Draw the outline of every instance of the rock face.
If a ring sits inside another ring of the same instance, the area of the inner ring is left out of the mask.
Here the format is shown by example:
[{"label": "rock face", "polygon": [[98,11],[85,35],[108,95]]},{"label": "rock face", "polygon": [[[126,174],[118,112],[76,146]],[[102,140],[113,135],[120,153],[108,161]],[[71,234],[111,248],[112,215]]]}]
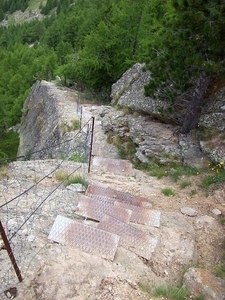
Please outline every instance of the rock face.
[{"label": "rock face", "polygon": [[130,114],[124,115],[123,111],[119,111],[112,108],[106,108],[102,114],[104,115],[102,125],[106,134],[111,137],[112,141],[119,139],[124,148],[128,147],[133,148],[135,153],[133,158],[143,163],[158,163],[162,164],[173,163],[196,166],[198,167],[206,164],[209,162],[205,154],[200,150],[198,141],[197,141],[194,136],[176,135],[174,132],[178,127],[171,124],[167,124],[157,121],[149,116]]},{"label": "rock face", "polygon": [[[121,79],[119,79],[116,83],[112,85],[112,90],[111,94],[112,104],[117,105],[124,107],[128,107],[132,110],[141,111],[155,117],[159,119],[164,119],[162,112],[166,111],[169,108],[170,104],[164,101],[156,100],[152,98],[144,96],[144,85],[148,83],[150,79],[150,71],[144,72],[142,70],[145,65],[143,64],[135,64],[132,68],[125,72]],[[167,115],[166,119],[172,119],[172,116],[168,117]]]},{"label": "rock face", "polygon": [[[177,149],[181,150],[178,159],[181,155],[184,164],[201,165],[203,159],[205,154],[213,163],[225,162],[225,145],[224,141],[225,117],[225,87],[215,89],[218,91],[210,95],[205,101],[201,116],[199,123],[200,128],[192,132],[191,136],[179,135],[174,150],[177,156]],[[144,96],[144,85],[148,83],[150,79],[150,71],[143,72],[144,64],[135,64],[132,68],[125,72],[121,79],[116,82],[112,87],[111,97],[113,105],[129,108],[131,111],[135,111],[146,115],[147,114],[152,118],[156,118],[164,122],[164,127],[166,132],[168,127],[165,123],[173,124],[177,123],[181,123],[186,109],[185,104],[179,107],[179,102],[172,110],[169,102]],[[143,162],[147,162],[150,155],[145,152],[151,152],[151,147],[152,141],[150,142],[146,135],[148,124],[146,124],[146,129],[143,134],[145,141],[140,141],[136,156]],[[179,128],[173,125],[168,125],[173,132]],[[148,133],[151,140],[153,136],[151,129]],[[168,155],[174,155],[170,151],[166,151]],[[131,132],[133,128],[131,124],[129,132]],[[204,127],[204,137],[201,131]],[[194,138],[197,133],[198,139]],[[174,126],[172,130],[170,126]]]},{"label": "rock face", "polygon": [[[18,152],[18,156],[24,156],[28,158],[44,158],[57,157],[67,155],[76,148],[76,143],[79,144],[80,140],[78,136],[76,141],[73,137],[74,135],[73,122],[78,121],[77,118],[77,102],[71,100],[70,94],[72,91],[60,90],[52,83],[44,81],[37,81],[33,86],[31,91],[26,100],[23,107],[23,115],[20,130],[19,129],[20,142]],[[70,139],[71,143],[64,143]],[[62,105],[62,98],[64,102]]]},{"label": "rock face", "polygon": [[58,121],[59,117],[58,112],[56,107],[56,103],[55,99],[48,94],[48,88],[40,82],[36,82],[33,86],[31,92],[28,96],[24,104],[23,111],[23,116],[21,125],[20,130],[20,143],[18,152],[18,156],[25,155],[29,155],[29,152],[37,151],[45,147],[51,147],[56,141],[58,142],[60,137],[60,133]]},{"label": "rock face", "polygon": [[207,300],[224,300],[225,298],[225,281],[220,278],[216,277],[208,271],[206,269],[196,268],[191,268],[185,273],[184,277],[184,281],[185,285],[189,287],[192,292],[193,295],[197,297],[202,296],[204,295],[204,299]]}]

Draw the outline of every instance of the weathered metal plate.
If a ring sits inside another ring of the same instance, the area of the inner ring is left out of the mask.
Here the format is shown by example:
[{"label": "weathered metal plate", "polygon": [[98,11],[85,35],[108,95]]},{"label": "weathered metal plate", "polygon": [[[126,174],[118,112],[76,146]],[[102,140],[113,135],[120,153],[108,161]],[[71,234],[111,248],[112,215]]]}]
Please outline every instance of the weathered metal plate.
[{"label": "weathered metal plate", "polygon": [[109,198],[113,198],[115,201],[126,202],[131,204],[134,205],[142,207],[152,208],[152,203],[147,200],[146,198],[142,197],[135,196],[131,194],[126,192],[122,192],[108,187],[107,188],[96,185],[89,185],[86,191],[86,195],[90,196],[91,195],[99,195],[104,196]]},{"label": "weathered metal plate", "polygon": [[161,212],[156,210],[140,207],[127,203],[115,201],[114,204],[114,205],[119,207],[121,208],[125,208],[133,211],[130,219],[130,222],[146,225],[152,226],[155,227],[159,227],[160,225],[160,220]]},{"label": "weathered metal plate", "polygon": [[87,225],[62,216],[58,215],[49,234],[48,239],[64,245],[67,245],[72,247],[77,248],[89,253],[100,256],[106,259],[113,260],[116,252],[120,237],[118,235],[102,230],[98,228]]},{"label": "weathered metal plate", "polygon": [[98,225],[98,228],[120,235],[120,240],[118,244],[142,257],[146,258],[148,260],[150,259],[155,248],[157,244],[157,240],[154,236],[147,234],[146,234],[140,230],[121,221],[117,219],[107,215],[105,215],[101,220]]},{"label": "weathered metal plate", "polygon": [[120,174],[133,175],[134,173],[133,167],[131,163],[127,160],[123,160],[111,158],[108,158],[96,156],[93,159],[93,166],[96,166],[103,167],[106,172],[108,172],[116,174]]},{"label": "weathered metal plate", "polygon": [[96,199],[100,201],[105,201],[111,204],[112,205],[114,205],[114,203],[116,200],[115,198],[111,198],[106,196],[101,195],[97,195],[96,193],[96,195],[92,194],[85,194],[92,199]]},{"label": "weathered metal plate", "polygon": [[88,218],[99,221],[105,214],[107,214],[117,218],[126,223],[129,223],[129,221],[131,217],[132,211],[128,209],[112,205],[114,204],[98,198],[93,198],[83,195],[81,197],[77,207],[76,208],[76,213],[85,217],[86,218]]}]

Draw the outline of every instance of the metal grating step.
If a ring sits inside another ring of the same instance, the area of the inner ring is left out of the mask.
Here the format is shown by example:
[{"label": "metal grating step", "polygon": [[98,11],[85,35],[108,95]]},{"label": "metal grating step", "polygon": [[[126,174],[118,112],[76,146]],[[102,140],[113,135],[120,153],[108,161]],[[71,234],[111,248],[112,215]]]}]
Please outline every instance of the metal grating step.
[{"label": "metal grating step", "polygon": [[129,223],[129,221],[131,217],[132,211],[128,209],[119,207],[118,206],[114,206],[112,202],[105,201],[101,199],[88,197],[88,196],[83,195],[81,197],[77,207],[76,208],[76,213],[85,217],[88,218],[99,221],[105,214],[107,214],[117,218],[126,223]]},{"label": "metal grating step", "polygon": [[107,187],[107,188],[96,185],[89,185],[86,191],[86,195],[90,196],[92,195],[103,196],[109,198],[113,198],[113,199],[121,202],[125,202],[129,203],[133,205],[139,206],[141,207],[152,208],[152,203],[147,200],[146,198],[142,197],[135,196],[129,193],[123,192]]},{"label": "metal grating step", "polygon": [[101,220],[98,225],[98,228],[111,232],[120,236],[120,238],[119,245],[120,245],[127,249],[148,260],[150,259],[155,248],[157,244],[157,240],[154,236],[147,234],[146,234],[140,230],[121,221],[108,215],[105,215]]},{"label": "metal grating step", "polygon": [[133,211],[130,219],[130,222],[146,225],[152,226],[155,227],[159,227],[160,225],[160,220],[161,212],[156,210],[143,208],[144,207],[140,207],[127,203],[115,201],[114,204],[116,206],[121,208],[125,208]]},{"label": "metal grating step", "polygon": [[103,257],[104,258],[113,261],[116,252],[120,237],[118,235],[102,230],[98,228],[83,224],[62,216],[58,215],[49,234],[48,239],[58,243],[80,249],[86,252]]}]

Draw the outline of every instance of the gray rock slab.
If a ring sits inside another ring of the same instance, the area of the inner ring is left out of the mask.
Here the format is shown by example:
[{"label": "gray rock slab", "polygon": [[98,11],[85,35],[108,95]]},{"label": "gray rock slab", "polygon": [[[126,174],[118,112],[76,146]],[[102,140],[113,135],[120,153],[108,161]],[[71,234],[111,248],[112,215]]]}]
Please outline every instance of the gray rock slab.
[{"label": "gray rock slab", "polygon": [[188,207],[182,207],[181,209],[181,213],[185,215],[187,215],[191,217],[193,217],[197,215],[197,211],[195,209]]}]

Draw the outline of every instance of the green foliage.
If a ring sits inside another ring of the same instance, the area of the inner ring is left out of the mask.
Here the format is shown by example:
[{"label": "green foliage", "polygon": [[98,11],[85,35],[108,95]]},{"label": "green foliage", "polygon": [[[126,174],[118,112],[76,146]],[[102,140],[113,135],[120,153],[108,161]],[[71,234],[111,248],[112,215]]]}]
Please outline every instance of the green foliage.
[{"label": "green foliage", "polygon": [[201,171],[198,168],[194,167],[187,167],[179,166],[176,168],[171,168],[170,172],[169,170],[169,175],[172,180],[176,182],[182,175],[190,176],[195,175],[199,175]]},{"label": "green foliage", "polygon": [[197,190],[193,189],[195,190],[191,190],[190,192],[190,196],[193,196],[197,194],[198,193]]},{"label": "green foliage", "polygon": [[[164,165],[157,163],[150,165],[149,168],[150,170],[149,175],[157,177],[159,179],[165,176],[169,176],[172,180],[176,182],[177,181],[183,176],[189,176],[196,175],[200,174],[200,170],[198,168],[189,166],[188,167],[184,167],[176,164],[177,163],[169,163]],[[187,184],[190,185],[190,184],[191,183]]]},{"label": "green foliage", "polygon": [[6,166],[2,165],[2,167],[0,162],[0,179],[5,178],[7,178],[7,174],[8,170]]},{"label": "green foliage", "polygon": [[191,181],[189,180],[185,180],[180,183],[180,187],[181,189],[185,189],[187,187],[191,185]]},{"label": "green foliage", "polygon": [[225,181],[225,170],[223,167],[223,162],[221,162],[216,165],[211,167],[211,170],[210,170],[213,174],[208,175],[204,177],[199,185],[202,189],[206,189],[210,187],[211,185],[218,184]]},{"label": "green foliage", "polygon": [[1,137],[0,138],[0,159],[10,158],[14,158],[17,156],[17,152],[19,143],[19,138],[18,133],[15,132],[11,130],[10,131],[3,133]]},{"label": "green foliage", "polygon": [[72,130],[78,130],[80,127],[80,121],[78,120],[72,120],[72,127],[71,125]]},{"label": "green foliage", "polygon": [[146,293],[151,294],[152,290],[152,287],[147,284],[146,284],[142,282],[138,282],[138,285],[141,290]]},{"label": "green foliage", "polygon": [[76,152],[74,153],[70,156],[68,160],[70,161],[79,162],[83,162],[84,160],[84,158],[82,154]]},{"label": "green foliage", "polygon": [[155,287],[153,295],[159,297],[159,296],[166,297],[167,299],[176,300],[184,300],[190,297],[190,291],[186,288],[182,287],[168,286],[161,286],[159,287]]},{"label": "green foliage", "polygon": [[[224,71],[223,61],[225,48],[223,36],[225,6],[218,1],[186,1],[170,0],[166,1],[156,0],[126,0],[87,0],[83,1],[61,0],[34,1],[20,0],[5,0],[0,2],[0,19],[7,13],[20,9],[24,10],[30,4],[30,10],[40,6],[43,13],[49,15],[41,20],[35,20],[28,23],[15,24],[8,27],[0,27],[0,86],[1,106],[0,113],[1,119],[0,132],[4,123],[10,126],[20,122],[22,105],[31,86],[36,80],[51,80],[60,75],[62,84],[68,85],[74,82],[80,87],[90,90],[96,98],[101,97],[103,101],[108,101],[111,85],[120,78],[123,73],[136,62],[147,62],[153,78],[146,88],[146,92],[152,94],[158,88],[163,98],[174,100],[176,94],[183,91],[192,84],[193,78],[197,78],[202,70],[214,75],[222,76]],[[167,84],[173,82],[168,91]]]},{"label": "green foliage", "polygon": [[121,146],[122,142],[122,140],[120,136],[118,135],[114,135],[112,138],[112,143],[116,146]]},{"label": "green foliage", "polygon": [[127,156],[125,148],[121,145],[117,147],[117,152],[120,159],[127,159]]},{"label": "green foliage", "polygon": [[69,125],[66,123],[61,123],[60,125],[62,133],[64,134],[68,132],[74,131],[80,129],[80,121],[78,120],[72,120],[71,123],[73,124]]},{"label": "green foliage", "polygon": [[[153,80],[147,85],[146,90],[147,94],[154,94],[157,88],[161,87],[161,96],[174,101],[174,95],[186,90],[187,87],[192,84],[193,78],[197,78],[202,71],[209,73],[224,75],[223,65],[224,47],[225,40],[221,43],[224,25],[225,8],[221,1],[214,0],[200,1],[186,1],[172,0],[165,3],[156,0],[151,2],[152,8],[159,13],[152,16],[151,34],[152,38],[149,42],[149,66]],[[173,82],[173,88],[168,88],[168,82]]]},{"label": "green foliage", "polygon": [[69,179],[65,181],[65,186],[67,186],[71,184],[75,184],[77,183],[81,184],[86,188],[88,187],[88,183],[84,178],[79,175],[75,176],[74,176],[67,178]]},{"label": "green foliage", "polygon": [[150,166],[150,170],[149,174],[150,176],[154,176],[158,178],[156,179],[161,179],[163,177],[168,175],[167,167],[156,165],[158,164],[154,164]]},{"label": "green foliage", "polygon": [[172,188],[166,187],[164,188],[162,188],[161,192],[166,196],[174,196],[175,194],[174,190]]},{"label": "green foliage", "polygon": [[55,175],[56,180],[64,182],[64,185],[67,186],[71,184],[75,184],[78,183],[82,184],[86,189],[88,185],[88,183],[83,177],[79,175],[69,176],[68,172],[64,170],[57,170],[54,175]]},{"label": "green foliage", "polygon": [[195,297],[191,296],[191,294],[188,288],[181,286],[174,286],[170,285],[160,286],[151,286],[147,284],[142,282],[138,282],[138,285],[141,290],[146,293],[152,296],[159,297],[163,299],[178,300],[183,300],[191,298],[194,300],[204,300],[205,298],[203,295],[198,297]]},{"label": "green foliage", "polygon": [[219,220],[219,221],[221,225],[225,225],[225,217],[221,217]]},{"label": "green foliage", "polygon": [[29,0],[16,0],[18,1],[10,0],[1,0],[0,7],[3,13],[8,13],[8,12],[12,13],[16,11],[16,10],[20,10],[25,11],[28,6],[28,4]]},{"label": "green foliage", "polygon": [[223,278],[221,279],[225,279],[225,264],[220,264],[222,265],[217,266],[214,271],[214,274],[218,277]]}]

